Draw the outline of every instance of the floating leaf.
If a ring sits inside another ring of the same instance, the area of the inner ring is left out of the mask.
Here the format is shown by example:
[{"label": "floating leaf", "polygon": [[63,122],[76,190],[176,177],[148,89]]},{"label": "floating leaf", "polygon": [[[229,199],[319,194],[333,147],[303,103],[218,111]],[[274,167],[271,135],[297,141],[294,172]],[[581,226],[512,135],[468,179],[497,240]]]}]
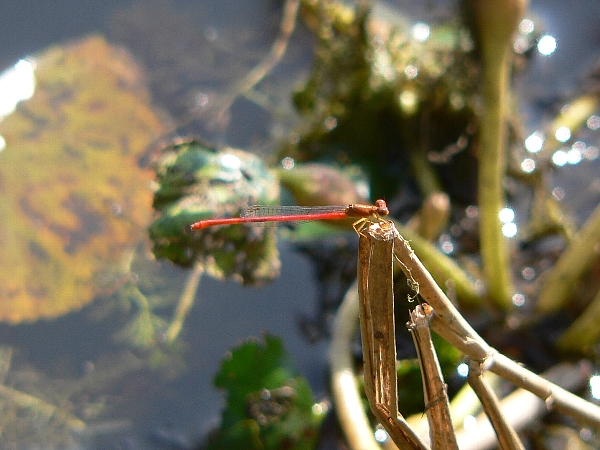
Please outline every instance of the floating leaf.
[{"label": "floating leaf", "polygon": [[206,448],[213,450],[234,448],[257,449],[314,449],[319,426],[322,416],[315,413],[313,409],[314,401],[308,382],[297,372],[289,355],[285,350],[280,339],[266,334],[264,345],[257,342],[248,342],[233,350],[231,357],[223,362],[221,370],[215,379],[215,385],[227,390],[227,406],[223,414],[220,430]]},{"label": "floating leaf", "polygon": [[150,96],[144,85],[139,67],[123,49],[109,45],[102,37],[93,36],[63,47],[52,47],[33,58],[36,89],[32,98],[19,104],[16,111],[0,122],[0,133],[6,141],[6,147],[0,154],[0,265],[3,269],[0,284],[0,320],[14,322],[56,317],[90,302],[102,288],[103,275],[117,266],[125,249],[134,244],[149,221],[151,209],[150,172],[140,167],[139,160],[149,143],[166,131],[151,106]]},{"label": "floating leaf", "polygon": [[159,216],[150,227],[150,236],[154,243],[154,254],[160,258],[166,258],[187,268],[197,262],[203,264],[206,272],[217,278],[232,277],[245,283],[261,283],[278,275],[280,265],[276,246],[275,229],[267,227],[245,226],[217,227],[191,232],[189,226],[194,222],[214,216],[234,216],[251,204],[273,204],[279,199],[279,186],[277,180],[265,167],[259,158],[249,153],[230,148],[218,151],[194,140],[173,145],[165,149],[156,167],[158,186],[153,205]]}]

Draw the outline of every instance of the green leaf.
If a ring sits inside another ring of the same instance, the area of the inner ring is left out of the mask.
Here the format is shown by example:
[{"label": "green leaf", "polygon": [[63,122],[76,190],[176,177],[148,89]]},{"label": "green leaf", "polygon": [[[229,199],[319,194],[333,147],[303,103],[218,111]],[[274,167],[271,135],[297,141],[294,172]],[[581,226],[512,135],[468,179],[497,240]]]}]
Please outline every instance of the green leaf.
[{"label": "green leaf", "polygon": [[153,207],[158,214],[148,231],[154,243],[154,253],[157,258],[166,258],[179,265],[189,267],[198,262],[202,263],[207,274],[217,278],[232,278],[247,284],[259,284],[278,276],[280,266],[276,244],[275,229],[267,227],[250,227],[242,225],[219,227],[193,232],[188,228],[194,222],[211,217],[237,216],[242,209],[252,204],[275,204],[279,197],[279,185],[277,180],[266,168],[260,159],[249,153],[229,148],[219,151],[197,141],[190,141],[168,146],[163,152],[155,167],[158,185],[154,198]]},{"label": "green leaf", "polygon": [[215,378],[215,385],[226,390],[227,406],[223,412],[220,430],[213,437],[206,448],[211,450],[236,448],[253,449],[311,449],[315,446],[322,415],[315,413],[313,409],[314,401],[309,385],[305,378],[299,374],[280,339],[266,334],[264,341],[264,345],[256,341],[247,342],[235,349],[223,363],[220,371]]}]

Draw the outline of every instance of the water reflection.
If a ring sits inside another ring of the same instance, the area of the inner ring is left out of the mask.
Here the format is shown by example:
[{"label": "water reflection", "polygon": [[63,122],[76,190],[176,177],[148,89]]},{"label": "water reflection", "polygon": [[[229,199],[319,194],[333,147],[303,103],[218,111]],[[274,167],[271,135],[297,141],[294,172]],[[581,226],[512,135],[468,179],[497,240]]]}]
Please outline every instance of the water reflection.
[{"label": "water reflection", "polygon": [[555,52],[557,47],[557,43],[555,38],[550,35],[543,35],[539,40],[537,46],[538,51],[544,56],[549,56]]}]

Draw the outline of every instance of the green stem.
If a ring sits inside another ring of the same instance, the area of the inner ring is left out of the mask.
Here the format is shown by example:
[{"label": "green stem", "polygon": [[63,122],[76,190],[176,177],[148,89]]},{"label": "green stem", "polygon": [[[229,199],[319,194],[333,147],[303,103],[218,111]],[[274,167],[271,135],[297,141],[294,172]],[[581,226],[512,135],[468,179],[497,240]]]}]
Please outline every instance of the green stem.
[{"label": "green stem", "polygon": [[499,213],[506,205],[503,182],[506,170],[506,115],[509,92],[508,85],[509,58],[508,51],[504,50],[502,55],[495,60],[493,66],[487,59],[484,74],[484,89],[485,111],[481,122],[478,185],[478,199],[479,203],[481,251],[484,273],[487,282],[488,296],[497,305],[503,309],[507,309],[511,306],[512,284],[507,242],[502,232],[502,224],[499,218]]},{"label": "green stem", "polygon": [[537,310],[545,314],[556,312],[565,306],[578,280],[580,280],[593,263],[598,257],[597,247],[600,242],[600,204],[595,209],[584,225],[575,235],[567,248],[556,262],[553,268],[545,274],[545,281],[539,294],[536,306]]},{"label": "green stem", "polygon": [[165,337],[166,342],[171,343],[175,341],[178,336],[189,313],[194,303],[194,301],[202,275],[204,272],[204,265],[198,262],[194,266],[192,272],[187,281],[183,292],[175,312],[174,317],[166,332]]},{"label": "green stem", "polygon": [[568,328],[560,337],[557,343],[557,348],[564,352],[578,352],[582,353],[596,345],[600,337],[600,329],[598,326],[600,319],[600,292],[598,292],[590,304]]},{"label": "green stem", "polygon": [[511,48],[512,36],[527,5],[527,0],[472,0],[467,3],[473,18],[473,22],[482,61],[484,110],[479,133],[479,163],[478,196],[479,201],[481,253],[489,298],[502,309],[509,309],[512,305],[511,298],[513,290],[510,272],[509,250],[498,214],[505,206],[503,181],[506,171],[507,134],[507,114],[510,97],[509,81],[512,52]]},{"label": "green stem", "polygon": [[475,308],[481,305],[481,295],[479,291],[468,275],[455,261],[444,254],[433,244],[395,221],[395,224],[399,231],[410,244],[428,269],[438,284],[445,287],[448,290],[453,290],[456,294],[456,299],[461,306]]}]

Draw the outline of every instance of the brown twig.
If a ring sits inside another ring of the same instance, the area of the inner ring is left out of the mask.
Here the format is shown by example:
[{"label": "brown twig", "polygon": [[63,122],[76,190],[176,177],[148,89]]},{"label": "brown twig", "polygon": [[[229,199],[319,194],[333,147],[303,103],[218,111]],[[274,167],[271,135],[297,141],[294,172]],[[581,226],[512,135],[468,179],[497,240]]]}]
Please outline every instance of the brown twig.
[{"label": "brown twig", "polygon": [[424,449],[428,448],[408,425],[398,410],[393,285],[393,248],[396,229],[391,221],[382,221],[362,228],[359,234],[358,287],[360,306],[360,322],[365,378],[365,391],[372,411],[399,448],[414,449]]},{"label": "brown twig", "polygon": [[458,448],[450,414],[449,401],[447,393],[447,389],[431,337],[429,322],[432,311],[428,304],[417,305],[410,315],[410,320],[407,325],[413,337],[422,375],[426,412],[429,424],[429,431],[432,450],[458,450]]},{"label": "brown twig", "polygon": [[483,376],[484,371],[480,363],[472,360],[469,360],[469,374],[467,379],[469,384],[477,395],[489,420],[495,431],[501,450],[525,450],[514,429],[506,419],[502,412],[499,401],[494,392],[486,381]]},{"label": "brown twig", "polygon": [[433,330],[454,346],[476,361],[485,362],[487,369],[501,376],[508,381],[531,392],[546,401],[548,407],[567,414],[583,422],[600,427],[600,408],[531,372],[489,346],[473,329],[456,309],[414,253],[407,242],[397,232],[394,244],[394,252],[410,272],[406,272],[407,276],[411,276],[420,286],[420,294],[427,303],[433,306],[434,312],[431,324]]}]

